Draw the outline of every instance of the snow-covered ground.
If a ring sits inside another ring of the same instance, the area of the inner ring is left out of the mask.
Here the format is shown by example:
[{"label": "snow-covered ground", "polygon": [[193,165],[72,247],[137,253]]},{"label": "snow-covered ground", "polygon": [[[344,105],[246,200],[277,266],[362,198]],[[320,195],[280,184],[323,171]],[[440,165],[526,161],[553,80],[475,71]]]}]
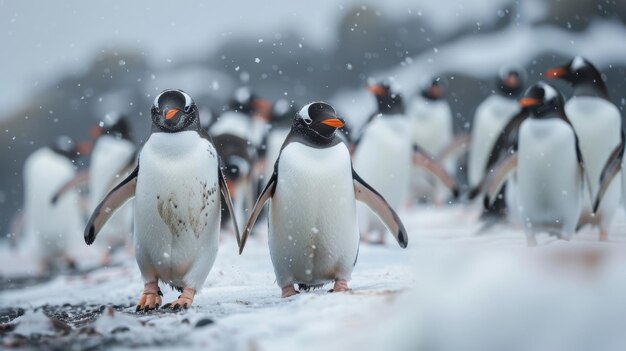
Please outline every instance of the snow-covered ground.
[{"label": "snow-covered ground", "polygon": [[[403,251],[390,238],[385,246],[362,245],[351,283],[352,291],[347,293],[326,293],[328,287],[282,300],[275,282],[263,226],[258,228],[242,256],[238,256],[234,238],[223,237],[217,261],[205,285],[190,310],[175,313],[160,311],[144,314],[134,312],[134,304],[143,288],[138,269],[132,258],[115,267],[97,269],[83,275],[60,276],[32,287],[0,291],[0,308],[23,308],[26,314],[13,320],[14,330],[6,333],[7,324],[1,328],[2,346],[20,345],[19,335],[42,334],[43,345],[102,346],[124,349],[145,348],[235,350],[553,350],[623,350],[626,346],[626,334],[622,332],[626,321],[626,218],[621,209],[612,229],[609,242],[598,242],[596,231],[586,228],[570,242],[558,241],[547,236],[539,236],[540,247],[527,249],[522,231],[501,225],[486,233],[478,235],[477,210],[459,206],[443,208],[420,207],[401,213],[410,235],[409,248]],[[53,327],[42,311],[49,311],[51,305],[67,311],[66,325]],[[4,268],[20,266],[25,258],[13,257],[3,250],[0,260]],[[87,323],[71,319],[85,309],[94,308],[96,321]],[[177,293],[164,286],[164,303],[175,299]],[[99,312],[102,305],[115,306],[115,310]]]}]

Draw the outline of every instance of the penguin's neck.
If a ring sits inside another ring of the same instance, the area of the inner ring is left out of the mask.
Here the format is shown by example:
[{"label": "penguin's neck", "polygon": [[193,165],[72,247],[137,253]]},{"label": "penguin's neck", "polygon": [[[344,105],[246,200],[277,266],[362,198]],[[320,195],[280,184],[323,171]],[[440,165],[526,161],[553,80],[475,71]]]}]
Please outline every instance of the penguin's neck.
[{"label": "penguin's neck", "polygon": [[607,89],[603,81],[598,79],[591,81],[586,81],[574,84],[574,90],[573,97],[599,97],[608,100],[608,94]]},{"label": "penguin's neck", "polygon": [[292,141],[299,142],[311,147],[320,148],[324,148],[328,147],[333,146],[341,142],[340,138],[336,137],[336,132],[334,132],[329,136],[324,136],[316,132],[310,128],[298,124],[293,126],[291,130],[283,147],[287,144]]}]

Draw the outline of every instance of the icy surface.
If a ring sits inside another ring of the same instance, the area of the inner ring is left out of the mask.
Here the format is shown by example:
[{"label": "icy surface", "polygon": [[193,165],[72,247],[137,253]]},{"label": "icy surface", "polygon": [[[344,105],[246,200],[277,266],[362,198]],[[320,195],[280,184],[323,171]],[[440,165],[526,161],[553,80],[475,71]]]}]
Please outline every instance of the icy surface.
[{"label": "icy surface", "polygon": [[[618,350],[626,347],[626,337],[621,328],[626,322],[626,272],[626,259],[623,254],[626,243],[626,219],[621,208],[612,229],[609,242],[597,242],[597,232],[585,227],[571,242],[559,241],[546,235],[538,237],[539,247],[527,250],[522,231],[505,226],[497,226],[490,232],[478,235],[477,210],[463,207],[419,208],[400,212],[410,234],[409,249],[402,250],[389,238],[387,246],[362,245],[351,283],[352,291],[347,293],[326,293],[330,286],[281,300],[270,261],[264,225],[259,226],[242,256],[238,256],[234,238],[224,234],[215,267],[190,310],[177,313],[159,311],[146,314],[134,313],[134,305],[143,287],[135,261],[129,258],[120,266],[98,269],[80,276],[61,276],[33,287],[0,291],[0,306],[24,308],[27,315],[11,322],[33,320],[37,323],[47,323],[43,314],[31,310],[40,306],[83,305],[94,306],[108,305],[117,306],[115,312],[105,309],[89,326],[95,330],[95,336],[74,336],[74,343],[86,342],[92,338],[104,338],[109,346],[121,349],[161,346],[165,348],[231,350],[323,349],[396,350],[488,350],[519,349]],[[18,266],[26,259],[2,253],[0,264]],[[178,294],[163,286],[165,303],[175,299]],[[35,324],[20,323],[3,342],[7,342],[16,332]],[[53,333],[47,325],[40,332]]]}]

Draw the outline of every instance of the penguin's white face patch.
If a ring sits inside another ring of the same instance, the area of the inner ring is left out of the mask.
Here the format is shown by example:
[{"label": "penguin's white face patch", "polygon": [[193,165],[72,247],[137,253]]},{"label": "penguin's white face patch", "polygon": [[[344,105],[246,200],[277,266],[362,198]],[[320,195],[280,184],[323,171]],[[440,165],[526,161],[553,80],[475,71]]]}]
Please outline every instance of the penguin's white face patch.
[{"label": "penguin's white face patch", "polygon": [[308,125],[309,125],[312,123],[312,119],[310,118],[309,111],[308,113],[310,106],[314,103],[311,103],[306,105],[299,111],[298,116],[300,118]]},{"label": "penguin's white face patch", "polygon": [[576,56],[573,60],[571,66],[573,70],[576,70],[581,69],[585,66],[585,62],[583,58],[579,56]]}]

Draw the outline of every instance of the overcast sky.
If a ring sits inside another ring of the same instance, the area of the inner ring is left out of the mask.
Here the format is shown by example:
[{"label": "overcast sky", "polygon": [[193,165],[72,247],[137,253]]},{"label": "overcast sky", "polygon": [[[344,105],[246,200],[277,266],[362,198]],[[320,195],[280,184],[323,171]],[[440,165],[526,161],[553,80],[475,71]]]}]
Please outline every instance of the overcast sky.
[{"label": "overcast sky", "polygon": [[94,1],[71,0],[58,1],[0,0],[0,41],[3,47],[0,63],[2,71],[0,102],[0,110],[9,110],[20,105],[37,86],[45,85],[63,75],[83,70],[99,49],[111,45],[131,46],[141,49],[152,63],[159,65],[181,57],[205,54],[208,42],[214,44],[248,35],[263,38],[285,28],[295,28],[309,45],[327,45],[332,39],[338,18],[354,5],[375,3],[386,16],[423,16],[440,30],[456,26],[461,22],[482,17],[492,17],[496,7],[508,0],[447,0],[435,2],[424,0],[354,0],[301,2],[291,0],[251,1]]}]

